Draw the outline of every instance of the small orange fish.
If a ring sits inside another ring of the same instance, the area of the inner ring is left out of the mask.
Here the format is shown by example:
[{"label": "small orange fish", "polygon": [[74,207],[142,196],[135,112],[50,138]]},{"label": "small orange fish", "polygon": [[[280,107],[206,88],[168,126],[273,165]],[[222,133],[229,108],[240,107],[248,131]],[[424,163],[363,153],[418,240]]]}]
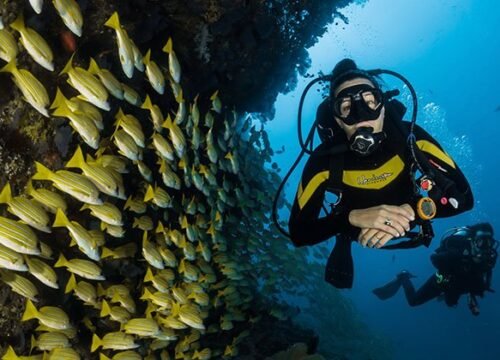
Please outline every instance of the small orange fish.
[{"label": "small orange fish", "polygon": [[75,52],[76,48],[76,41],[75,37],[72,32],[68,30],[65,30],[60,33],[60,40],[66,52],[71,53]]}]

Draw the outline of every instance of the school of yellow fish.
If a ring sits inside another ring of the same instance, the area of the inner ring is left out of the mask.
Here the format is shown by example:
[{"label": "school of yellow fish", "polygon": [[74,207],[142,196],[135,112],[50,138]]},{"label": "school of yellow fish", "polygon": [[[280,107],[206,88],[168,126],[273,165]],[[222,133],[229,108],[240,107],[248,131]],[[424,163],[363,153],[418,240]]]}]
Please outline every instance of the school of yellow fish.
[{"label": "school of yellow fish", "polygon": [[[2,359],[79,359],[83,356],[72,347],[78,328],[84,326],[93,333],[90,352],[99,354],[99,359],[129,360],[134,359],[197,359],[228,358],[238,355],[238,345],[249,331],[232,331],[238,322],[252,323],[259,319],[248,314],[253,298],[249,275],[253,268],[235,253],[258,253],[260,238],[242,239],[246,229],[270,223],[261,204],[269,204],[269,195],[250,178],[242,176],[261,166],[264,160],[253,144],[263,136],[248,120],[239,125],[237,114],[224,108],[216,90],[207,102],[210,108],[203,115],[198,105],[201,98],[185,99],[181,85],[181,68],[170,37],[163,49],[168,67],[164,69],[152,59],[151,49],[143,56],[121,23],[116,11],[104,25],[116,34],[116,48],[123,72],[128,79],[141,71],[156,95],[171,96],[176,104],[170,109],[161,109],[148,94],[140,94],[90,58],[86,69],[71,58],[59,73],[79,95],[69,98],[59,88],[51,97],[41,82],[27,69],[19,68],[15,60],[22,50],[47,71],[54,71],[53,54],[49,45],[36,31],[26,26],[22,14],[0,30],[0,58],[8,62],[0,71],[9,72],[25,101],[45,117],[61,117],[67,119],[80,143],[63,169],[50,169],[39,161],[24,193],[16,196],[8,183],[0,192],[0,207],[11,215],[0,217],[0,279],[15,292],[26,298],[26,308],[21,321],[36,319],[38,326],[31,340],[31,356],[18,356],[10,347]],[[71,294],[89,309],[81,323],[75,323],[61,304],[38,306],[40,286]],[[144,272],[143,280],[135,287],[126,278],[118,284],[106,279],[105,264],[120,261],[135,262]],[[78,36],[82,35],[83,17],[75,0],[53,0],[53,4],[65,26]],[[204,335],[230,333],[233,338],[221,347],[202,347]],[[29,0],[35,12],[52,11],[42,0]],[[263,229],[261,236],[272,243],[271,231]],[[278,280],[274,273],[268,284]],[[62,249],[56,245],[62,242],[66,244]]]}]

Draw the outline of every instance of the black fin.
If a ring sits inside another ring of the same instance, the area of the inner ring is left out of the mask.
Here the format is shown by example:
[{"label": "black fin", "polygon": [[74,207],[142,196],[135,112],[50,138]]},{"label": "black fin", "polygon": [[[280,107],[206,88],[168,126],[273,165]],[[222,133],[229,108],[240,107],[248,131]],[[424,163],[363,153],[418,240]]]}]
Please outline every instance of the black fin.
[{"label": "black fin", "polygon": [[383,286],[372,290],[373,293],[381,300],[385,300],[390,298],[394,296],[398,291],[402,284],[401,279],[398,277],[395,279]]},{"label": "black fin", "polygon": [[341,236],[337,236],[335,245],[329,257],[325,270],[325,281],[337,288],[341,289],[348,288],[352,288],[353,282],[353,275],[354,269],[351,248],[352,243],[350,239]]}]

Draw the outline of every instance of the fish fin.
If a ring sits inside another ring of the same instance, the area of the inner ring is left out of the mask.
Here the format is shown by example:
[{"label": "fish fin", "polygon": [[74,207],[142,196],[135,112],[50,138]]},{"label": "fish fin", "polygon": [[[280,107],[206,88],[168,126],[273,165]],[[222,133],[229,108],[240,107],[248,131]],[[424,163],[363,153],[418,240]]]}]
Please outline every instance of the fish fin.
[{"label": "fish fin", "polygon": [[12,346],[9,345],[6,352],[5,353],[2,358],[2,360],[19,360],[19,358],[12,347]]},{"label": "fish fin", "polygon": [[144,282],[149,282],[154,280],[154,276],[150,267],[148,266],[144,279]]},{"label": "fish fin", "polygon": [[144,102],[141,106],[142,109],[146,109],[151,110],[153,107],[153,105],[150,98],[148,94],[147,94]]},{"label": "fish fin", "polygon": [[143,60],[144,64],[149,65],[150,62],[151,50],[149,49],[146,54],[143,58]]},{"label": "fish fin", "polygon": [[75,275],[73,274],[71,274],[66,286],[65,290],[65,294],[66,294],[70,292],[75,289],[77,285]]},{"label": "fish fin", "polygon": [[62,103],[66,103],[68,100],[64,95],[61,90],[57,86],[56,95],[53,102],[50,106],[50,109],[55,109],[61,106]]},{"label": "fish fin", "polygon": [[100,316],[103,317],[107,316],[111,314],[111,309],[109,304],[106,300],[102,300],[102,305],[101,309]]},{"label": "fish fin", "polygon": [[210,96],[210,100],[213,101],[217,98],[219,90],[217,90]]},{"label": "fish fin", "polygon": [[65,74],[70,72],[69,71],[72,69],[72,63],[74,55],[74,53],[73,53],[63,69],[60,73],[59,75]]},{"label": "fish fin", "polygon": [[68,262],[62,253],[60,253],[59,259],[57,261],[54,265],[54,267],[62,267],[66,266]]},{"label": "fish fin", "polygon": [[121,28],[119,17],[117,12],[115,11],[109,19],[105,22],[104,26],[106,26],[116,30],[122,29]]},{"label": "fish fin", "polygon": [[62,210],[59,208],[58,207],[56,214],[56,216],[54,222],[52,226],[55,227],[65,227],[70,223],[69,220]]},{"label": "fish fin", "polygon": [[83,169],[81,168],[85,166],[85,161],[83,153],[79,145],[77,147],[74,154],[70,160],[66,163],[65,167],[68,168],[76,168]]},{"label": "fish fin", "polygon": [[102,347],[102,340],[94,333],[92,338],[91,351],[92,352],[96,351],[101,345]]},{"label": "fish fin", "polygon": [[5,203],[5,204],[12,200],[12,196],[10,184],[8,181],[0,193],[0,203]]},{"label": "fish fin", "polygon": [[153,188],[150,184],[147,189],[146,193],[144,197],[144,202],[146,202],[153,199],[155,195],[155,193]]},{"label": "fish fin", "polygon": [[100,71],[100,69],[96,61],[91,57],[90,60],[88,71],[90,73],[93,75],[95,75],[99,73]]},{"label": "fish fin", "polygon": [[173,49],[172,38],[171,40],[170,36],[166,44],[163,48],[162,51],[167,53],[171,53]]},{"label": "fish fin", "polygon": [[52,115],[56,117],[68,117],[73,114],[72,113],[66,102],[61,102],[57,105],[59,106],[53,111]]},{"label": "fish fin", "polygon": [[24,17],[22,11],[18,17],[17,17],[15,21],[10,24],[10,27],[15,30],[19,32],[23,31],[25,28]]},{"label": "fish fin", "polygon": [[106,257],[110,257],[114,258],[116,254],[115,253],[114,251],[106,247],[103,247],[102,250],[101,259],[108,258]]},{"label": "fish fin", "polygon": [[0,72],[8,72],[12,73],[17,70],[16,61],[16,59],[12,59],[12,60],[5,65],[5,66],[0,69]]},{"label": "fish fin", "polygon": [[32,179],[39,180],[51,180],[52,176],[53,176],[53,172],[42,164],[38,162],[35,162],[36,168],[36,173],[33,175]]},{"label": "fish fin", "polygon": [[38,316],[38,311],[31,300],[27,298],[25,310],[21,319],[21,321],[25,321],[39,317]]}]

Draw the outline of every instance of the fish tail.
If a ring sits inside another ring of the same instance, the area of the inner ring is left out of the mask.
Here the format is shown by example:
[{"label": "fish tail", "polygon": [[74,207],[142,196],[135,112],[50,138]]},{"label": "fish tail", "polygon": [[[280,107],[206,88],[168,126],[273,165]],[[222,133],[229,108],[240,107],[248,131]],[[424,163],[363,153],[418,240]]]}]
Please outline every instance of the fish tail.
[{"label": "fish tail", "polygon": [[36,168],[36,173],[33,175],[32,179],[39,180],[51,180],[52,176],[53,176],[53,172],[42,164],[38,162],[35,162]]},{"label": "fish tail", "polygon": [[[58,99],[55,99],[51,107],[57,105],[56,109],[52,112],[53,116],[58,117],[68,117],[73,114],[72,113],[72,112],[65,101],[60,101],[63,99],[61,98],[60,97],[59,102]],[[57,101],[56,105],[56,101]]]},{"label": "fish tail", "polygon": [[100,69],[98,65],[95,60],[91,57],[89,66],[88,71],[89,72],[94,75],[99,73],[100,71]]},{"label": "fish tail", "polygon": [[145,300],[150,299],[152,295],[150,291],[146,288],[145,287],[143,295],[140,298],[141,300]]},{"label": "fish tail", "polygon": [[171,129],[172,125],[172,120],[170,114],[167,114],[167,117],[162,125],[163,128],[166,128]]},{"label": "fish tail", "polygon": [[66,266],[68,262],[62,253],[61,253],[59,258],[57,262],[54,265],[54,267],[62,267]]},{"label": "fish tail", "polygon": [[217,98],[219,90],[217,90],[211,95],[210,100],[214,101],[216,98]]},{"label": "fish tail", "polygon": [[106,247],[103,247],[102,250],[101,259],[103,259],[109,257],[113,257],[115,256],[115,252],[112,250]]},{"label": "fish tail", "polygon": [[37,343],[36,339],[34,335],[31,335],[31,343],[30,350],[29,354],[31,354],[33,350],[37,345]]},{"label": "fish tail", "polygon": [[135,228],[139,227],[140,223],[138,219],[136,218],[135,217],[133,223],[132,227]]},{"label": "fish tail", "polygon": [[148,282],[153,281],[154,277],[154,276],[150,267],[148,267],[144,278],[144,282]]},{"label": "fish tail", "polygon": [[58,207],[56,214],[56,216],[54,222],[52,226],[55,227],[65,227],[70,223],[69,220],[62,210],[59,208]]},{"label": "fish tail", "polygon": [[104,26],[110,27],[111,28],[117,30],[121,29],[118,13],[115,11],[109,19],[105,22]]},{"label": "fish tail", "polygon": [[144,197],[144,202],[146,202],[154,198],[155,193],[153,188],[150,184],[147,189],[146,193]]},{"label": "fish tail", "polygon": [[85,166],[85,161],[83,153],[80,147],[81,146],[78,146],[72,158],[66,163],[65,167],[68,168],[76,168],[83,169],[81,168]]},{"label": "fish tail", "polygon": [[16,20],[10,24],[10,27],[15,30],[19,32],[23,31],[25,28],[24,17],[22,13],[16,18]]},{"label": "fish tail", "polygon": [[115,133],[118,129],[118,128],[121,123],[121,119],[125,117],[125,114],[123,112],[121,108],[119,108],[117,112],[115,117],[116,121],[115,120],[114,126],[116,126],[117,130],[116,128]]},{"label": "fish tail", "polygon": [[94,333],[92,338],[91,351],[92,352],[96,351],[101,345],[102,347],[102,340]]},{"label": "fish tail", "polygon": [[146,109],[151,110],[153,107],[153,105],[149,96],[150,95],[146,95],[145,101],[144,102],[141,106],[142,109]]},{"label": "fish tail", "polygon": [[105,300],[102,301],[102,306],[100,314],[101,317],[103,317],[107,316],[111,314],[111,309],[109,303]]},{"label": "fish tail", "polygon": [[147,65],[149,65],[150,62],[151,50],[149,49],[146,54],[143,58],[143,63]]},{"label": "fish tail", "polygon": [[62,104],[67,102],[68,101],[67,99],[58,87],[56,91],[56,95],[53,102],[50,107],[50,109],[55,109],[61,106]]},{"label": "fish tail", "polygon": [[169,38],[166,44],[163,48],[162,51],[170,54],[172,51],[173,49],[172,40],[169,36]]},{"label": "fish tail", "polygon": [[99,283],[97,285],[97,294],[100,298],[100,296],[104,296],[106,293],[106,291],[103,286]]},{"label": "fish tail", "polygon": [[2,358],[2,360],[19,360],[19,358],[12,347],[12,346],[9,345],[6,352],[5,353]]},{"label": "fish tail", "polygon": [[100,353],[99,356],[99,360],[111,360],[111,359],[102,353]]},{"label": "fish tail", "polygon": [[74,55],[74,53],[73,53],[63,69],[60,73],[59,75],[65,74],[70,72],[69,71],[72,69],[72,62]]},{"label": "fish tail", "polygon": [[74,275],[75,274],[71,274],[71,275],[66,286],[65,290],[65,294],[69,293],[70,292],[75,289],[77,284],[76,283],[76,279]]},{"label": "fish tail", "polygon": [[12,200],[12,195],[11,190],[10,183],[7,182],[6,184],[0,193],[0,203],[7,203]]},{"label": "fish tail", "polygon": [[38,316],[38,311],[30,299],[27,299],[26,304],[25,310],[22,317],[21,321],[25,321],[39,317]]},{"label": "fish tail", "polygon": [[0,72],[7,72],[14,73],[17,69],[16,63],[16,59],[14,58],[3,67],[0,70]]}]

